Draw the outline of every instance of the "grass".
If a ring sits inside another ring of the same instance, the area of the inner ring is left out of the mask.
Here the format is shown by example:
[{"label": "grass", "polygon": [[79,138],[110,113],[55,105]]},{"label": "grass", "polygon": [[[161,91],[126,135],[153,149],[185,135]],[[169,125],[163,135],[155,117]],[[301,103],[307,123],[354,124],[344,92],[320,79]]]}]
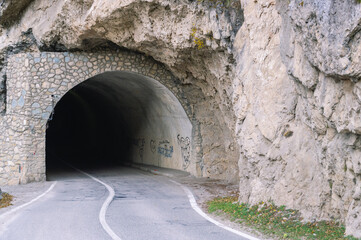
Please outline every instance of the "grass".
[{"label": "grass", "polygon": [[9,206],[12,205],[13,196],[7,193],[2,193],[2,197],[3,197],[0,201],[0,208],[4,208]]},{"label": "grass", "polygon": [[262,202],[252,206],[243,203],[239,205],[237,196],[232,197],[218,198],[208,202],[208,211],[211,213],[218,211],[226,213],[230,216],[231,220],[242,223],[249,227],[253,228],[266,235],[274,237],[278,239],[297,239],[301,240],[306,239],[339,240],[338,239],[356,240],[358,239],[351,236],[344,236],[345,232],[345,227],[341,224],[333,221],[307,222],[302,222],[299,211],[288,209],[284,206],[276,206],[275,204]]}]

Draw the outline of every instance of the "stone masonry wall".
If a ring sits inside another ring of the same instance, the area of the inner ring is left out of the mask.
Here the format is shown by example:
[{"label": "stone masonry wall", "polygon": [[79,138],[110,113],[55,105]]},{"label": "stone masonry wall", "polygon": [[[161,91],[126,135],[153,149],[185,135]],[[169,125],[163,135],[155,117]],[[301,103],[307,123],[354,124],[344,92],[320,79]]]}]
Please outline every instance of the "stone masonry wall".
[{"label": "stone masonry wall", "polygon": [[[165,67],[142,55],[127,51],[119,51],[112,53],[107,52],[95,53],[51,53],[47,52],[39,53],[26,53],[14,55],[9,59],[6,71],[7,75],[7,112],[0,120],[0,167],[0,184],[16,184],[44,180],[45,176],[45,134],[47,122],[57,102],[70,89],[89,78],[101,73],[112,71],[124,71],[138,73],[152,78],[158,81],[168,88],[179,100],[189,118],[193,120],[193,135],[191,142],[195,151],[202,151],[197,131],[198,126],[196,121],[192,118],[193,114],[189,104],[177,84],[177,80]],[[202,175],[202,159],[192,160],[199,167],[193,167],[199,171],[192,173],[196,175]],[[191,156],[200,156],[198,152],[193,152]]]}]

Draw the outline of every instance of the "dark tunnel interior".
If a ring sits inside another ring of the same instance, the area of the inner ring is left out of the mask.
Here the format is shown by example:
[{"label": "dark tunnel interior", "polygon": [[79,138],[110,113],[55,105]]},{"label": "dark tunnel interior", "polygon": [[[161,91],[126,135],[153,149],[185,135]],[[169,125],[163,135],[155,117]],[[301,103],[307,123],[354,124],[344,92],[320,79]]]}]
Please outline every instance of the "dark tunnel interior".
[{"label": "dark tunnel interior", "polygon": [[[62,170],[64,162],[81,169],[101,169],[132,162],[178,169],[183,169],[183,159],[180,146],[176,145],[181,137],[191,137],[192,131],[192,125],[184,109],[178,99],[169,89],[159,82],[151,78],[139,74],[122,71],[114,71],[100,74],[88,79],[69,90],[55,105],[52,116],[48,120],[45,140],[46,144],[46,175],[48,179],[52,172],[57,172]],[[189,153],[191,147],[183,146]]]},{"label": "dark tunnel interior", "polygon": [[[127,154],[124,154],[128,146],[129,141],[131,134],[125,123],[121,112],[115,111],[111,101],[95,91],[92,91],[85,87],[79,86],[72,90],[62,98],[60,102],[58,103],[54,112],[53,118],[48,124],[47,134],[48,138],[47,145],[47,166],[51,168],[51,163],[58,158],[65,161],[69,161],[73,163],[90,166],[100,162],[104,164],[111,163],[117,160],[126,160]],[[122,152],[124,159],[121,158]]]},{"label": "dark tunnel interior", "polygon": [[73,88],[62,97],[55,107],[53,113],[48,122],[46,133],[46,166],[47,176],[53,171],[57,171],[60,163],[64,162],[83,169],[95,168],[97,169],[125,163],[131,161],[131,157],[132,141],[142,128],[147,118],[147,109],[154,96],[153,90],[140,78],[134,75],[120,75],[116,73],[108,73],[89,79]]}]

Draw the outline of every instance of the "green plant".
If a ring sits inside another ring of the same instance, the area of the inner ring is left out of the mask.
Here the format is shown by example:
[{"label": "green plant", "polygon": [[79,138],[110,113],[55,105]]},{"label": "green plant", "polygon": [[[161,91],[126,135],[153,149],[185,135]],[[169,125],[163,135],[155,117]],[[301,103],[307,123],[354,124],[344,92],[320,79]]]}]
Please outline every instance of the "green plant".
[{"label": "green plant", "polygon": [[231,197],[217,198],[208,202],[208,211],[210,212],[221,211],[227,213],[232,220],[242,223],[259,231],[267,235],[275,236],[281,239],[315,239],[332,240],[339,239],[358,240],[351,236],[344,236],[345,232],[345,227],[340,223],[333,221],[303,222],[299,212],[296,210],[288,209],[283,205],[279,207],[272,203],[261,202],[253,206],[243,203],[238,204],[236,195]]},{"label": "green plant", "polygon": [[283,135],[287,138],[292,136],[293,135],[293,131],[286,131]]},{"label": "green plant", "polygon": [[198,0],[199,3],[207,3],[211,5],[213,7],[229,7],[232,0]]},{"label": "green plant", "polygon": [[332,190],[333,185],[333,181],[330,179],[329,181],[328,179],[330,189]]}]

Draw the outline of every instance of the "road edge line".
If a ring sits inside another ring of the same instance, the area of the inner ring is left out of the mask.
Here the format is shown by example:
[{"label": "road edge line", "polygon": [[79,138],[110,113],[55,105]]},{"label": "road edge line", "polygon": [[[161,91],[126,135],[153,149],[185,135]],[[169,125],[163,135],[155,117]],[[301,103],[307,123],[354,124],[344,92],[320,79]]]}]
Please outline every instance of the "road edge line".
[{"label": "road edge line", "polygon": [[238,235],[246,238],[250,240],[261,240],[255,237],[254,237],[242,232],[229,227],[217,221],[209,216],[204,212],[202,210],[198,205],[192,192],[185,186],[173,180],[169,179],[169,181],[170,181],[181,187],[185,192],[193,209],[200,215],[207,220],[212,223],[226,230]]},{"label": "road edge line", "polygon": [[4,218],[4,217],[9,215],[10,214],[15,212],[33,203],[41,198],[51,191],[55,186],[57,183],[57,181],[55,181],[47,190],[35,198],[28,202],[19,206],[9,210],[10,211],[5,212],[2,214],[0,214],[0,219]]},{"label": "road edge line", "polygon": [[107,198],[104,202],[99,213],[99,220],[103,228],[107,233],[113,240],[121,240],[121,238],[116,234],[114,232],[109,226],[106,221],[105,217],[107,210],[115,195],[114,189],[107,184],[103,182],[97,178],[88,173],[87,173],[68,164],[70,166],[74,169],[87,176],[90,178],[106,187],[107,191],[108,189],[109,194]]}]

